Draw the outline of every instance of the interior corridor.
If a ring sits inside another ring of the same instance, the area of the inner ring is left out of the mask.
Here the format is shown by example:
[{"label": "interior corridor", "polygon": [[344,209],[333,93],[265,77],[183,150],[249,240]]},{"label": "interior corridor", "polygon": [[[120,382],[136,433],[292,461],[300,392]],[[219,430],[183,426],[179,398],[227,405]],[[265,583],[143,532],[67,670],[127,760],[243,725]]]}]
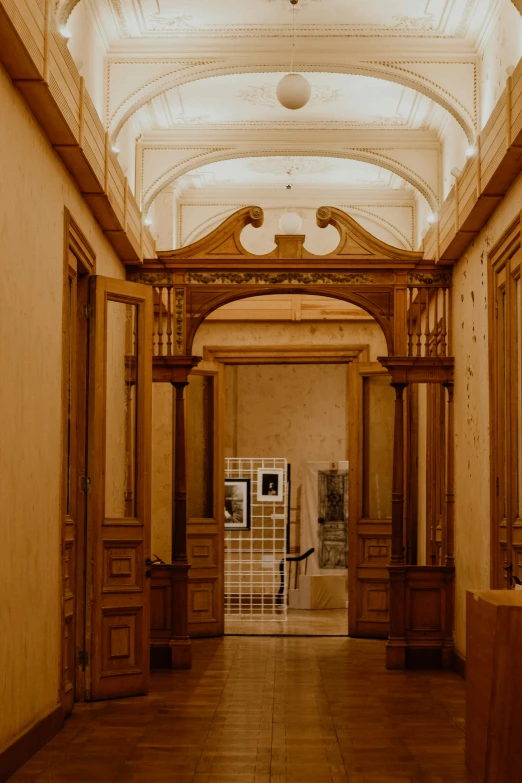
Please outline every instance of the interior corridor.
[{"label": "interior corridor", "polygon": [[191,671],[153,674],[150,694],[144,697],[77,705],[62,731],[11,778],[10,783],[90,783],[270,783],[463,783],[470,780],[464,769],[464,681],[452,671],[386,671],[383,666],[384,642],[372,640],[312,638],[227,638],[193,641],[193,667]]}]

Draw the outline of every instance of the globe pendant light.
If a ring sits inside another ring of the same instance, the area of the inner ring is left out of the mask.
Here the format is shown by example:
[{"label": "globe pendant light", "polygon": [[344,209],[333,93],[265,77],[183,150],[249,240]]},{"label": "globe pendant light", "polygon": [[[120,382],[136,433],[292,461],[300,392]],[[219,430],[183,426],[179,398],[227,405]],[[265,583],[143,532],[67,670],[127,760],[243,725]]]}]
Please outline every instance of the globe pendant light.
[{"label": "globe pendant light", "polygon": [[293,36],[292,49],[291,72],[283,77],[278,84],[276,90],[276,95],[279,102],[283,107],[292,110],[296,110],[305,106],[308,102],[311,96],[311,86],[304,76],[294,72],[295,36],[295,13],[298,0],[289,0],[292,6],[293,20]]},{"label": "globe pendant light", "polygon": [[302,220],[299,213],[286,210],[281,216],[279,220],[279,229],[282,235],[299,235],[302,229]]}]

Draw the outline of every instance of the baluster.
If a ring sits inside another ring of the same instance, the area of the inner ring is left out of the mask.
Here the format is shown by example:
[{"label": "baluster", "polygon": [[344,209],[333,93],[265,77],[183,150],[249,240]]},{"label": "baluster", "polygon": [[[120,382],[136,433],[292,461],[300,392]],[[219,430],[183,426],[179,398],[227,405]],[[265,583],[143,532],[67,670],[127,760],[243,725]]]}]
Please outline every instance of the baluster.
[{"label": "baluster", "polygon": [[173,287],[170,286],[166,288],[167,294],[167,325],[166,329],[167,341],[167,355],[170,356],[172,355],[172,307],[173,291]]},{"label": "baluster", "polygon": [[417,287],[417,312],[416,335],[416,354],[419,358],[421,355],[421,329],[422,307],[422,289]]},{"label": "baluster", "polygon": [[439,350],[440,329],[439,328],[439,290],[437,287],[435,290],[435,323],[433,339],[433,356],[438,356]]},{"label": "baluster", "polygon": [[156,297],[158,293],[158,289],[155,287],[153,287],[153,329],[152,350],[153,356],[158,356],[157,349],[157,325],[156,302]]},{"label": "baluster", "polygon": [[444,286],[442,289],[442,306],[441,329],[441,355],[446,357],[447,343],[447,324],[446,320],[447,296],[447,290]]},{"label": "baluster", "polygon": [[408,313],[408,331],[407,356],[413,356],[413,314],[412,310],[413,300],[413,291],[412,287],[407,289],[408,305],[409,308]]},{"label": "baluster", "polygon": [[425,287],[424,291],[425,295],[425,312],[424,335],[424,356],[428,358],[430,351],[430,345],[429,336],[430,332],[429,325],[430,321],[429,314],[430,298],[429,293],[429,289]]},{"label": "baluster", "polygon": [[163,299],[164,287],[162,286],[158,288],[159,293],[158,314],[158,355],[161,356],[163,355]]}]

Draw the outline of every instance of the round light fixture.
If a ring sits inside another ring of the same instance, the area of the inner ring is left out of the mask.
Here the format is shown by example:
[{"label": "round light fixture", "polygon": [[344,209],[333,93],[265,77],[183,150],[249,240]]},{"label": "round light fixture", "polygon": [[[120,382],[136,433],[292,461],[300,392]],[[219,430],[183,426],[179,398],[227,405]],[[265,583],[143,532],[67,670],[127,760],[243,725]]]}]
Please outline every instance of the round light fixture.
[{"label": "round light fixture", "polygon": [[283,107],[292,110],[296,110],[305,106],[308,102],[311,96],[311,87],[308,81],[300,73],[289,73],[282,78],[278,84],[276,90],[277,99]]},{"label": "round light fixture", "polygon": [[152,220],[152,219],[148,217],[146,218],[145,218],[143,222],[145,226],[149,227],[152,226],[153,221]]},{"label": "round light fixture", "polygon": [[304,76],[294,71],[295,43],[295,17],[296,7],[299,0],[290,0],[292,8],[293,25],[292,53],[290,71],[279,82],[276,88],[276,95],[279,102],[283,107],[292,110],[296,110],[305,106],[311,98],[311,86]]},{"label": "round light fixture", "polygon": [[299,214],[295,212],[290,212],[286,211],[281,216],[279,220],[279,229],[282,235],[293,235],[300,234],[302,229],[302,220]]},{"label": "round light fixture", "polygon": [[428,215],[427,220],[428,224],[432,225],[436,223],[437,221],[437,216],[433,213]]},{"label": "round light fixture", "polygon": [[465,153],[465,154],[467,158],[472,158],[476,156],[477,152],[478,151],[476,146],[475,145],[471,145],[466,148]]}]

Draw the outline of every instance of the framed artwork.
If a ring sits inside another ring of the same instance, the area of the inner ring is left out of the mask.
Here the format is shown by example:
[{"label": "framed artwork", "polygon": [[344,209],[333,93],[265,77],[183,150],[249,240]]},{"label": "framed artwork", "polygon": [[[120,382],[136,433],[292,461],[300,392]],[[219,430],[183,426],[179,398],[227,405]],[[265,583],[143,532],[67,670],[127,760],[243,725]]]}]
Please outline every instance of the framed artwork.
[{"label": "framed artwork", "polygon": [[250,530],[250,479],[225,479],[225,522],[224,526],[225,530]]},{"label": "framed artwork", "polygon": [[270,468],[260,468],[257,472],[257,502],[283,502],[283,492],[284,472],[282,469]]}]

